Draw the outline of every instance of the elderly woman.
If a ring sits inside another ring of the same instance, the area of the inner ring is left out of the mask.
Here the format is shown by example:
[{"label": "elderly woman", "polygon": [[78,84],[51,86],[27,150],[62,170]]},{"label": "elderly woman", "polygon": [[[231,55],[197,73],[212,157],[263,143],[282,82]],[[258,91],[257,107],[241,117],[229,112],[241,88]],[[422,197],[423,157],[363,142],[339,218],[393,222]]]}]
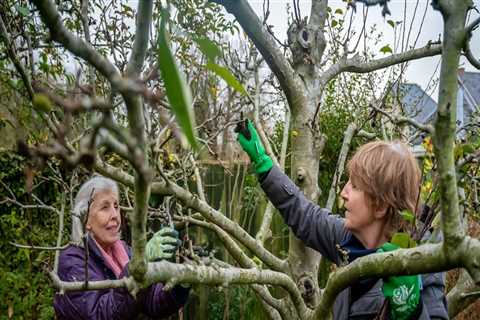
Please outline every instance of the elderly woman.
[{"label": "elderly woman", "polygon": [[[59,261],[58,274],[62,281],[84,281],[86,273],[85,266],[86,255],[88,259],[88,280],[93,281],[119,279],[128,275],[128,263],[131,257],[131,250],[120,238],[121,215],[120,217],[118,185],[112,180],[101,176],[95,176],[83,184],[76,197],[72,217],[72,240],[76,243],[82,243],[83,227],[86,233],[85,245],[71,245],[61,253]],[[168,316],[183,306],[188,296],[188,289],[178,286],[174,287],[171,291],[164,291],[162,284],[158,283],[140,291],[135,299],[127,290],[123,288],[70,292],[65,294],[56,294],[54,301],[54,308],[58,319],[133,319],[141,314],[156,319]],[[168,227],[157,232],[147,245],[147,260],[152,261],[172,258],[179,242],[176,232]]]}]

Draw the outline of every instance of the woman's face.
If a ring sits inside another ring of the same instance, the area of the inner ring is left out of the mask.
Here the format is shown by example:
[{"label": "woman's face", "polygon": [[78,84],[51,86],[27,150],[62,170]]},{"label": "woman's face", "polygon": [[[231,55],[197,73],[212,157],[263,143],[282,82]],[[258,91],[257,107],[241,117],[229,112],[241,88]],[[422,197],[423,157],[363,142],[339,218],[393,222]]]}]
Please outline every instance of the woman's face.
[{"label": "woman's face", "polygon": [[120,239],[120,230],[121,222],[120,211],[118,201],[118,196],[115,192],[108,190],[100,190],[94,194],[89,210],[88,219],[86,227],[93,235],[95,239],[104,249],[108,248]]},{"label": "woman's face", "polygon": [[375,218],[372,210],[367,201],[367,195],[361,190],[357,188],[352,183],[350,179],[342,190],[341,195],[344,201],[344,205],[346,210],[345,215],[345,228],[356,234],[360,233],[368,227],[374,223]]}]

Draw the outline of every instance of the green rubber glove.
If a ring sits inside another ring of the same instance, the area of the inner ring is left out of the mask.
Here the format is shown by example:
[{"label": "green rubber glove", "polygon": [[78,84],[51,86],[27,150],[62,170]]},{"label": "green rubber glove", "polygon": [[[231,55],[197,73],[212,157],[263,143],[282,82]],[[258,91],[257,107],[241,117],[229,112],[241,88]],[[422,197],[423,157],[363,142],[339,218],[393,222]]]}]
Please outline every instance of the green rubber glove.
[{"label": "green rubber glove", "polygon": [[147,242],[146,249],[146,257],[149,262],[158,261],[163,259],[167,260],[171,259],[175,256],[175,252],[179,247],[181,242],[178,238],[178,232],[170,227],[164,227],[154,234],[154,236]]},{"label": "green rubber glove", "polygon": [[243,149],[249,156],[251,160],[255,165],[255,172],[259,174],[267,172],[273,167],[273,162],[271,158],[267,155],[263,146],[259,138],[256,130],[251,121],[247,119],[246,124],[242,123],[238,125],[235,131],[239,133],[238,134],[237,139]]},{"label": "green rubber glove", "polygon": [[[404,320],[408,319],[416,309],[420,300],[420,295],[421,279],[420,275],[405,275],[403,276],[392,276],[383,280],[384,282],[382,290],[385,298],[388,299],[390,306],[390,317],[394,320]],[[377,252],[386,252],[398,249],[399,247],[388,242],[377,250]]]}]

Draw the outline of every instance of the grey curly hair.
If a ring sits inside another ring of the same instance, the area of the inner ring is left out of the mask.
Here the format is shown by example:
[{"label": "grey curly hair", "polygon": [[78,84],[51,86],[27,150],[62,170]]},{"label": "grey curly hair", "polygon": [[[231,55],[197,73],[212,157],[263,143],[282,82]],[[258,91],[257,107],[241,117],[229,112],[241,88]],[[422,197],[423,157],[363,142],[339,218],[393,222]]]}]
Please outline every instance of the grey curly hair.
[{"label": "grey curly hair", "polygon": [[87,212],[92,199],[97,192],[102,191],[111,191],[118,195],[119,193],[117,183],[111,179],[104,177],[100,175],[96,175],[85,182],[80,188],[75,198],[71,214],[72,216],[72,227],[71,240],[75,243],[81,243],[82,237],[84,233],[83,227],[85,222]]}]

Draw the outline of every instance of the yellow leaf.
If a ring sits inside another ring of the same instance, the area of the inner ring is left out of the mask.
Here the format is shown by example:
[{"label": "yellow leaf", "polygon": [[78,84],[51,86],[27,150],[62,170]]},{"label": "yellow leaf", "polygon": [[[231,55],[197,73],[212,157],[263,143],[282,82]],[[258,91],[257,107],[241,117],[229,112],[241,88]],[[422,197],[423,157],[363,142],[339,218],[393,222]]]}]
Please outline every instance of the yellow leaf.
[{"label": "yellow leaf", "polygon": [[297,137],[298,136],[298,132],[296,130],[292,130],[291,134],[292,134],[293,137]]}]

